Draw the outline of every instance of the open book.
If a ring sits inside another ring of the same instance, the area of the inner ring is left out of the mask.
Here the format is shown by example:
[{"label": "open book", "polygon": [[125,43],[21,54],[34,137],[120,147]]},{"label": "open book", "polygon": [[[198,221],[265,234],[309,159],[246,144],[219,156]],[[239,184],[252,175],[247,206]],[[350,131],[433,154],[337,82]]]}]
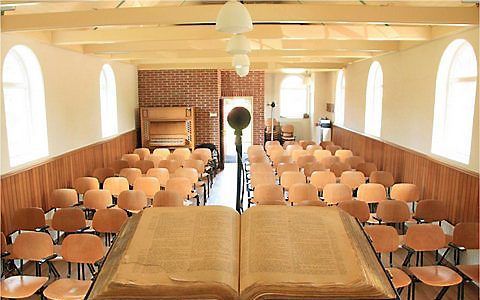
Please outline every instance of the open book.
[{"label": "open book", "polygon": [[218,206],[179,207],[150,208],[129,220],[119,235],[100,272],[87,299],[334,299],[396,299],[396,293],[357,221],[337,208],[272,206],[258,206],[250,208],[241,216],[230,208]]}]

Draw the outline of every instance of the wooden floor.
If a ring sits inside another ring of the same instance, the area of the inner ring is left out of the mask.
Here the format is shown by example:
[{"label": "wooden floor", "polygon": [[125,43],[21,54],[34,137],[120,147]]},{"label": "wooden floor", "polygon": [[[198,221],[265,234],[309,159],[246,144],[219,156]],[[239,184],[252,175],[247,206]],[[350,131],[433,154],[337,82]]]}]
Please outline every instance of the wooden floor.
[{"label": "wooden floor", "polygon": [[[214,186],[211,191],[210,197],[207,202],[207,205],[223,205],[235,208],[236,190],[236,164],[226,164],[224,171],[219,174],[215,179]],[[434,299],[440,289],[426,286],[420,283],[416,284],[416,295],[415,299],[420,300],[429,300]],[[479,299],[479,288],[475,285],[471,283],[465,284],[465,299],[470,300],[475,300]],[[403,250],[398,250],[394,255],[394,265],[397,266],[401,265],[407,252]],[[451,287],[442,299],[451,300],[457,299],[457,287]],[[56,262],[55,264],[61,275],[66,277],[67,265],[63,262]],[[426,253],[424,258],[425,265],[433,264],[434,255],[432,254]],[[35,274],[34,266],[30,265],[25,268],[25,274]],[[406,294],[407,290],[403,290],[401,297],[403,299],[407,299]],[[388,265],[388,255],[383,258],[385,264]],[[76,268],[72,268],[73,277],[76,278]],[[35,296],[28,299],[41,299],[38,295]],[[42,274],[46,274],[46,269],[44,269]],[[245,210],[248,203],[244,203]]]}]

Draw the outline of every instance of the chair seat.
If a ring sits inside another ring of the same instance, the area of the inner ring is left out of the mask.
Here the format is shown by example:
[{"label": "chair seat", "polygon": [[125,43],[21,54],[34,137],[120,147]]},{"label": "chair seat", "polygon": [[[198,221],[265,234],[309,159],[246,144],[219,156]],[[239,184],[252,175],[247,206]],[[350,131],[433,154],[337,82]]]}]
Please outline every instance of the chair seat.
[{"label": "chair seat", "polygon": [[402,270],[398,268],[392,267],[394,268],[387,268],[387,271],[391,274],[392,278],[392,282],[394,286],[396,289],[401,288],[407,286],[411,283],[411,278]]},{"label": "chair seat", "polygon": [[456,266],[460,271],[464,275],[474,281],[478,283],[480,279],[479,278],[480,269],[478,264],[476,265],[458,265]]},{"label": "chair seat", "polygon": [[81,280],[68,279],[60,279],[52,283],[44,290],[43,295],[47,298],[53,300],[79,300],[84,299],[85,295],[86,295],[91,284],[91,281]]},{"label": "chair seat", "polygon": [[410,272],[422,282],[428,285],[433,286],[440,286],[440,287],[457,285],[462,281],[462,277],[450,268],[443,266],[425,266],[421,267],[413,267],[409,268]]},{"label": "chair seat", "polygon": [[9,298],[13,299],[24,298],[32,296],[36,292],[48,281],[48,277],[24,276],[12,276],[1,281],[0,297],[5,298]]}]

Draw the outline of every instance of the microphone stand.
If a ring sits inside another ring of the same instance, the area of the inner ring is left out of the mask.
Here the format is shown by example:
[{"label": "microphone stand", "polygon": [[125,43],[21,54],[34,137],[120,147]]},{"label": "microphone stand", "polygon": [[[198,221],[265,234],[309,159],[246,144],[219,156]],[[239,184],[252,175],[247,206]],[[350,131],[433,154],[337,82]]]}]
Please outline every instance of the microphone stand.
[{"label": "microphone stand", "polygon": [[237,156],[237,180],[236,203],[236,209],[240,214],[243,210],[243,178],[242,174],[243,170],[242,149],[242,130],[235,129],[234,135],[236,136],[235,141]]}]

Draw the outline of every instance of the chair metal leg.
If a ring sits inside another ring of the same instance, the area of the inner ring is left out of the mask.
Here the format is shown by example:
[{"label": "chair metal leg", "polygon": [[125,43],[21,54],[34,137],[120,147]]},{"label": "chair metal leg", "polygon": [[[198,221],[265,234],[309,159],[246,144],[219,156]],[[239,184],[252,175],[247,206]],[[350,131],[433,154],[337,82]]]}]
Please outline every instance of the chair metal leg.
[{"label": "chair metal leg", "polygon": [[407,300],[410,300],[411,298],[411,292],[412,290],[411,285],[412,284],[408,285],[407,292]]},{"label": "chair metal leg", "polygon": [[415,279],[412,279],[411,288],[411,300],[415,300]]},{"label": "chair metal leg", "polygon": [[462,282],[458,285],[457,298],[459,300],[463,300],[464,298],[464,280],[462,280]]},{"label": "chair metal leg", "polygon": [[447,287],[442,287],[441,291],[439,292],[435,298],[435,300],[439,300],[442,299],[446,292],[448,291],[449,287],[450,286],[445,286]]}]

